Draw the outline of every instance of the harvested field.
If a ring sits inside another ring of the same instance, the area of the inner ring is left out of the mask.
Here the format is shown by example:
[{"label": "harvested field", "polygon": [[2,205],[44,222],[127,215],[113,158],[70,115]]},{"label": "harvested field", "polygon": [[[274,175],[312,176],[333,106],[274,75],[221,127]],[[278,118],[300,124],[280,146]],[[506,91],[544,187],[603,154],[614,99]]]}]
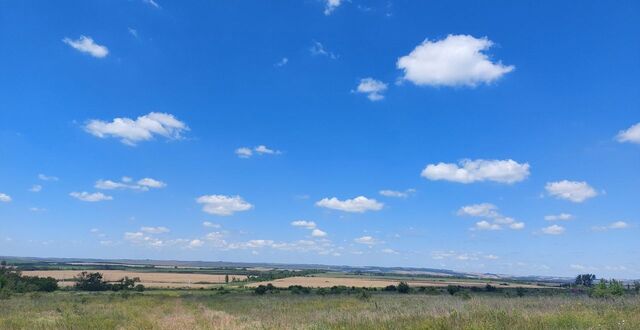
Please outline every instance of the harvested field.
[{"label": "harvested field", "polygon": [[[298,285],[306,287],[310,287],[323,288],[335,286],[360,287],[372,287],[381,288],[390,285],[397,285],[402,279],[370,279],[342,277],[329,277],[314,276],[310,277],[293,277],[248,284],[253,287],[260,285],[265,285],[269,283],[277,287],[285,288],[294,285]],[[546,288],[542,286],[527,284],[505,283],[490,282],[492,281],[481,282],[476,280],[472,281],[456,280],[410,280],[406,281],[410,286],[419,287],[421,286],[426,287],[444,287],[450,285],[457,285],[465,287],[483,287],[489,284],[499,287],[508,288],[520,287],[527,288]]]},{"label": "harvested field", "polygon": [[[126,276],[131,277],[139,277],[142,284],[147,287],[160,288],[204,288],[225,282],[225,275],[211,274],[199,274],[159,272],[137,272],[117,270],[93,270],[90,272],[99,272],[103,274],[105,280],[111,282],[116,281]],[[29,276],[52,277],[58,280],[60,286],[70,286],[74,284],[72,280],[81,270],[46,270],[44,271],[24,271],[23,275]],[[243,280],[247,277],[243,275],[233,275],[229,274],[229,279],[231,282],[234,278],[237,280]]]}]

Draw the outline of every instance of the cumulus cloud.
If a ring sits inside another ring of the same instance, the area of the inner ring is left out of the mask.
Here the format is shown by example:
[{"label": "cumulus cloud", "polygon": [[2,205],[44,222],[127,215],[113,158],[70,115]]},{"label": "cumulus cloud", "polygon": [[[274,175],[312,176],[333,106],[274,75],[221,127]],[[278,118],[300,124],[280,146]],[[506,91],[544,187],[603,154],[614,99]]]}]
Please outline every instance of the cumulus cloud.
[{"label": "cumulus cloud", "polygon": [[132,179],[128,177],[123,177],[120,182],[109,180],[98,180],[94,186],[97,189],[108,190],[123,189],[127,189],[143,191],[147,191],[151,189],[158,189],[166,187],[166,183],[150,178],[144,178],[139,180],[135,183],[132,183]]},{"label": "cumulus cloud", "polygon": [[511,65],[506,66],[499,62],[493,62],[484,52],[493,46],[493,42],[486,38],[478,38],[468,35],[448,35],[445,39],[436,41],[426,40],[415,48],[410,54],[400,57],[396,64],[398,69],[404,70],[404,79],[417,85],[432,86],[469,86],[473,87],[483,83],[490,84],[516,68]]},{"label": "cumulus cloud", "polygon": [[379,243],[374,237],[370,236],[364,236],[354,239],[354,242],[361,244],[368,245],[373,245]]},{"label": "cumulus cloud", "polygon": [[384,204],[378,202],[374,199],[370,199],[366,197],[362,196],[358,196],[358,197],[341,201],[335,197],[329,198],[325,198],[317,202],[316,201],[316,206],[347,212],[356,213],[363,213],[367,211],[378,211],[383,208]]},{"label": "cumulus cloud", "polygon": [[457,215],[462,216],[468,216],[473,217],[486,218],[486,220],[482,220],[475,223],[473,230],[501,230],[505,226],[513,230],[522,230],[525,226],[524,222],[519,222],[512,218],[503,215],[498,212],[498,207],[489,203],[482,203],[480,204],[474,204],[461,207],[457,212]]},{"label": "cumulus cloud", "polygon": [[317,228],[316,228],[312,230],[311,235],[314,237],[326,237],[327,235],[327,233]]},{"label": "cumulus cloud", "polygon": [[100,192],[93,193],[83,192],[72,192],[71,191],[70,196],[82,201],[87,202],[95,202],[111,200],[113,199],[112,197],[104,194]]},{"label": "cumulus cloud", "polygon": [[300,220],[295,221],[291,222],[291,225],[297,227],[302,227],[308,229],[315,229],[316,227],[316,223],[312,221]]},{"label": "cumulus cloud", "polygon": [[524,180],[530,175],[530,167],[528,163],[521,164],[511,159],[505,160],[482,160],[484,159],[472,160],[466,159],[459,162],[459,164],[447,163],[430,164],[425,167],[421,174],[422,177],[431,180],[443,180],[467,184],[475,182],[490,181],[510,184]]},{"label": "cumulus cloud", "polygon": [[0,202],[2,202],[7,203],[12,201],[12,198],[8,195],[4,193],[0,193]]},{"label": "cumulus cloud", "polygon": [[573,219],[573,215],[566,213],[559,213],[561,214],[553,215],[548,215],[543,218],[547,221],[567,221]]},{"label": "cumulus cloud", "polygon": [[592,227],[592,230],[597,231],[606,231],[612,229],[614,230],[619,229],[626,229],[630,227],[630,226],[627,222],[621,221],[617,221],[605,226],[598,226]]},{"label": "cumulus cloud", "polygon": [[620,143],[626,142],[638,144],[640,144],[640,123],[638,123],[625,130],[620,131],[616,137],[617,141],[622,142]]},{"label": "cumulus cloud", "polygon": [[205,221],[201,224],[205,227],[212,228],[219,228],[222,226],[219,224],[214,223],[207,221]]},{"label": "cumulus cloud", "polygon": [[198,239],[194,239],[190,241],[187,247],[190,248],[196,248],[200,247],[204,245],[204,241]]},{"label": "cumulus cloud", "polygon": [[557,225],[552,225],[541,229],[543,230],[542,231],[542,233],[549,235],[559,235],[564,233],[565,232],[565,228],[561,226]]},{"label": "cumulus cloud", "polygon": [[381,81],[370,78],[361,79],[359,84],[357,87],[356,92],[359,93],[366,94],[369,100],[374,101],[379,101],[385,98],[383,94],[387,89],[387,84]]},{"label": "cumulus cloud", "polygon": [[152,140],[156,134],[171,140],[179,139],[182,137],[182,133],[189,130],[185,123],[177,119],[172,114],[152,112],[146,115],[140,116],[134,120],[129,118],[114,118],[111,122],[107,122],[100,120],[90,120],[84,127],[85,131],[99,138],[106,138],[110,137],[117,138],[123,143],[130,146],[135,146],[138,142]]},{"label": "cumulus cloud", "polygon": [[240,158],[248,158],[253,157],[254,153],[260,155],[278,155],[282,153],[282,152],[278,150],[272,149],[264,145],[260,145],[258,146],[257,146],[252,149],[248,147],[242,147],[238,148],[235,150],[235,154]]},{"label": "cumulus cloud", "polygon": [[103,58],[107,56],[109,52],[107,47],[98,44],[94,42],[93,38],[81,35],[79,39],[73,40],[69,38],[64,38],[62,41],[71,47],[81,52],[90,54],[92,56],[98,58]]},{"label": "cumulus cloud", "polygon": [[204,195],[196,199],[197,203],[203,204],[203,211],[210,214],[221,216],[228,216],[232,215],[236,212],[247,211],[253,208],[253,205],[243,200],[240,196],[210,195]]},{"label": "cumulus cloud", "polygon": [[590,198],[597,196],[597,192],[586,182],[582,181],[583,182],[573,181],[564,180],[562,181],[554,182],[550,182],[546,184],[545,188],[548,193],[553,196],[559,199],[563,199],[568,200],[575,203],[580,203]]},{"label": "cumulus cloud", "polygon": [[335,9],[341,5],[342,1],[343,0],[325,0],[325,7],[324,14],[326,15],[330,15]]},{"label": "cumulus cloud", "polygon": [[38,192],[42,191],[42,188],[44,188],[40,185],[36,185],[38,184],[34,185],[28,190],[31,192]]},{"label": "cumulus cloud", "polygon": [[167,233],[171,231],[168,228],[160,226],[156,227],[141,227],[139,231],[151,234],[158,234]]},{"label": "cumulus cloud", "polygon": [[403,191],[389,190],[381,190],[380,189],[379,194],[386,197],[405,198],[409,197],[409,195],[414,193],[417,191],[414,189],[408,189]]}]

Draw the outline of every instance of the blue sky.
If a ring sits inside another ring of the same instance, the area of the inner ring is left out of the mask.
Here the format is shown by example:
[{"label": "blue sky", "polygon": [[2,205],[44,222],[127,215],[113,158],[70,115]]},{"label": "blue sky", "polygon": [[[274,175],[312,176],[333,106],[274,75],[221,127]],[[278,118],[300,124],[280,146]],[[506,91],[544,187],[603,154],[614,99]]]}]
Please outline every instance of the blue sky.
[{"label": "blue sky", "polygon": [[627,278],[639,278],[640,173],[640,47],[637,2],[587,2],[577,8],[572,1],[478,3],[474,1],[200,1],[133,0],[66,2],[17,1],[0,3],[0,66],[0,255],[176,259],[428,267],[511,274],[568,275],[584,272]]}]

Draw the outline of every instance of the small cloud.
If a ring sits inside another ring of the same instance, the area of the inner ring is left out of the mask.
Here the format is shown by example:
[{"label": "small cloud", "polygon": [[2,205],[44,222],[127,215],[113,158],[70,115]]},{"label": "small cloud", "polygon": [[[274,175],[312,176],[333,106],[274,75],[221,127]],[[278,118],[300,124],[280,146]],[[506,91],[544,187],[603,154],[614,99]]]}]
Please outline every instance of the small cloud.
[{"label": "small cloud", "polygon": [[498,211],[498,209],[495,205],[488,203],[482,203],[480,204],[474,204],[461,207],[457,212],[457,216],[465,216],[485,218],[490,219],[491,221],[484,220],[477,222],[472,230],[501,230],[505,226],[513,230],[520,230],[525,228],[525,222],[517,222],[514,218],[501,215]]},{"label": "small cloud", "polygon": [[253,154],[252,150],[250,148],[242,147],[241,148],[237,148],[235,151],[235,154],[240,158],[250,158]]},{"label": "small cloud", "polygon": [[136,38],[138,37],[138,31],[135,29],[129,27],[128,30],[129,34]]},{"label": "small cloud", "polygon": [[374,199],[370,199],[366,197],[362,196],[358,196],[358,197],[341,201],[335,197],[331,198],[325,198],[317,202],[316,201],[316,206],[347,212],[356,213],[363,213],[367,211],[378,211],[383,208],[384,204],[378,202]]},{"label": "small cloud", "polygon": [[370,78],[361,79],[359,84],[357,87],[356,92],[359,93],[366,94],[370,101],[379,101],[385,98],[383,94],[387,89],[387,84],[381,81]]},{"label": "small cloud", "polygon": [[110,180],[104,180],[102,179],[98,180],[94,186],[97,189],[107,190],[124,189],[128,189],[142,191],[147,191],[151,189],[160,189],[166,187],[166,183],[150,178],[144,178],[139,180],[135,184],[131,183],[133,179],[129,177],[123,177],[121,182],[118,182]]},{"label": "small cloud", "polygon": [[315,229],[316,227],[316,223],[312,221],[300,220],[295,221],[291,222],[291,225],[297,227],[302,227],[308,229]]},{"label": "small cloud", "polygon": [[630,226],[627,222],[621,221],[617,221],[605,226],[596,226],[592,227],[593,232],[594,231],[605,231],[609,230],[626,229],[630,227]]},{"label": "small cloud", "polygon": [[414,189],[408,189],[404,191],[388,190],[381,190],[380,189],[379,194],[386,197],[405,198],[409,197],[412,194],[416,192],[416,190]]},{"label": "small cloud", "polygon": [[147,4],[155,8],[159,9],[160,7],[158,3],[154,0],[142,0],[142,2]]},{"label": "small cloud", "polygon": [[379,243],[376,239],[371,236],[364,236],[354,239],[354,242],[361,244],[368,245],[374,245]]},{"label": "small cloud", "polygon": [[500,230],[502,229],[500,225],[493,223],[491,223],[485,220],[483,220],[475,223],[475,229],[480,230]]},{"label": "small cloud", "polygon": [[140,231],[150,234],[159,234],[171,232],[170,231],[169,229],[165,227],[160,226],[158,227],[142,227],[141,226]]},{"label": "small cloud", "polygon": [[40,185],[36,185],[38,184],[34,185],[29,189],[30,192],[34,192],[36,193],[42,191],[42,188],[44,188]]},{"label": "small cloud", "polygon": [[583,182],[563,180],[564,181],[552,182],[548,182],[545,187],[548,194],[557,198],[567,200],[576,203],[580,203],[585,201],[598,195],[598,193],[587,182],[581,181]]},{"label": "small cloud", "polygon": [[331,59],[337,59],[337,55],[325,49],[325,48],[322,43],[315,41],[314,40],[312,47],[309,49],[311,54],[315,56],[325,56],[330,58]]},{"label": "small cloud", "polygon": [[38,174],[38,179],[39,179],[43,181],[59,181],[59,178],[54,176],[48,176],[44,174]]},{"label": "small cloud", "polygon": [[474,87],[482,83],[490,84],[516,68],[511,65],[506,66],[499,62],[493,62],[484,52],[493,46],[493,42],[486,38],[478,38],[468,35],[448,35],[445,39],[434,41],[426,40],[415,48],[410,54],[400,57],[397,62],[397,68],[405,71],[402,79],[421,86],[467,86]]},{"label": "small cloud", "polygon": [[190,241],[187,247],[192,249],[194,248],[198,248],[204,245],[204,241],[198,239],[194,239]]},{"label": "small cloud", "polygon": [[464,206],[457,211],[457,215],[461,216],[484,217],[495,217],[499,215],[497,211],[498,209],[495,205],[488,203],[482,203],[480,204],[476,204]]},{"label": "small cloud", "polygon": [[553,215],[548,215],[543,218],[547,221],[566,221],[571,220],[573,219],[573,215],[566,213],[559,213],[561,214]]},{"label": "small cloud", "polygon": [[130,146],[134,146],[139,142],[151,140],[156,136],[161,136],[171,140],[181,139],[183,133],[189,130],[185,123],[177,119],[172,114],[151,112],[149,114],[141,116],[134,120],[129,118],[116,118],[109,122],[98,120],[90,120],[84,127],[85,131],[99,138],[106,138],[111,137],[120,139],[122,143]]},{"label": "small cloud", "polygon": [[269,148],[264,145],[260,145],[256,147],[255,146],[254,151],[257,153],[262,155],[263,154],[267,154],[272,155],[277,154],[281,154],[281,152],[277,150],[274,150]]},{"label": "small cloud", "polygon": [[83,192],[72,192],[71,191],[70,196],[82,201],[87,202],[97,202],[102,201],[113,200],[113,198],[100,192],[93,193]]},{"label": "small cloud", "polygon": [[617,141],[621,143],[628,142],[626,143],[631,143],[640,144],[640,123],[638,123],[625,130],[620,131],[616,137]]},{"label": "small cloud", "polygon": [[83,35],[78,39],[76,41],[69,38],[64,38],[63,42],[67,44],[73,48],[81,52],[90,54],[92,56],[98,58],[103,58],[107,56],[109,52],[107,47],[95,43],[91,37],[87,37]]},{"label": "small cloud", "polygon": [[549,235],[559,235],[564,233],[565,232],[565,228],[561,226],[557,225],[552,225],[541,229],[543,230],[542,231],[542,233]]},{"label": "small cloud", "polygon": [[342,1],[343,0],[325,0],[325,7],[324,14],[328,16],[329,15],[338,7],[341,5]]},{"label": "small cloud", "polygon": [[398,252],[390,248],[386,248],[381,250],[382,253],[391,254],[399,254]]},{"label": "small cloud", "polygon": [[528,163],[521,164],[511,159],[505,160],[486,160],[482,159],[474,160],[464,159],[457,164],[449,163],[428,164],[422,171],[421,176],[429,180],[442,180],[466,184],[485,181],[491,181],[501,183],[511,184],[525,180],[530,174],[530,167]]},{"label": "small cloud", "polygon": [[42,212],[46,211],[46,209],[37,207],[32,207],[28,209],[32,212]]},{"label": "small cloud", "polygon": [[314,230],[313,228],[311,235],[314,237],[326,237],[327,235],[327,233],[319,229],[315,228]]},{"label": "small cloud", "polygon": [[287,57],[283,57],[281,60],[274,64],[275,67],[282,67],[286,65],[287,63],[288,65],[289,59]]},{"label": "small cloud", "polygon": [[214,223],[207,221],[205,221],[201,224],[205,227],[212,228],[219,228],[222,226],[219,224]]},{"label": "small cloud", "polygon": [[210,195],[204,195],[196,199],[197,203],[203,204],[203,211],[210,214],[221,216],[229,216],[237,212],[247,211],[253,208],[253,205],[243,200],[240,196]]},{"label": "small cloud", "polygon": [[278,155],[282,153],[281,151],[277,150],[271,149],[264,145],[260,145],[253,148],[253,149],[246,147],[242,147],[238,148],[235,150],[235,154],[240,158],[249,158],[253,156],[255,151],[255,154],[262,155]]},{"label": "small cloud", "polygon": [[137,182],[138,185],[144,187],[157,189],[166,187],[166,183],[150,178],[143,178]]}]

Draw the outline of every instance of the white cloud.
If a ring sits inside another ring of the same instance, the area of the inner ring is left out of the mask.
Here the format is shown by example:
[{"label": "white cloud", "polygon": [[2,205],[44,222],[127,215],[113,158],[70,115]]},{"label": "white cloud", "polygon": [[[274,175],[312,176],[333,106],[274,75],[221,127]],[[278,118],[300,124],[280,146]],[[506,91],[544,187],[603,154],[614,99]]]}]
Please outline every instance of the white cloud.
[{"label": "white cloud", "polygon": [[361,244],[368,245],[373,245],[379,243],[376,239],[371,236],[364,236],[354,239],[354,242]]},{"label": "white cloud", "polygon": [[281,152],[277,150],[274,150],[269,148],[264,145],[260,145],[256,147],[255,146],[254,150],[256,153],[261,154],[267,154],[272,155],[277,154],[281,154]]},{"label": "white cloud", "polygon": [[325,7],[324,14],[326,15],[330,15],[335,9],[341,5],[342,1],[343,0],[325,0]]},{"label": "white cloud", "polygon": [[91,120],[85,125],[84,129],[89,133],[97,137],[102,138],[112,137],[119,138],[121,142],[127,145],[134,146],[141,141],[147,141],[153,139],[154,135],[162,136],[168,139],[180,139],[182,133],[189,130],[185,123],[177,119],[172,114],[151,112],[149,114],[141,116],[134,120],[129,118],[116,118],[109,122],[98,120]]},{"label": "white cloud", "polygon": [[145,3],[155,8],[160,8],[159,4],[154,0],[141,0]]},{"label": "white cloud", "polygon": [[113,198],[100,192],[93,193],[83,192],[72,192],[71,191],[70,196],[82,201],[87,202],[97,202],[101,201],[112,200]]},{"label": "white cloud", "polygon": [[432,259],[437,260],[441,260],[448,259],[462,261],[476,261],[481,259],[494,260],[500,259],[499,257],[492,254],[485,254],[480,252],[464,253],[453,251],[435,251],[431,253]]},{"label": "white cloud", "polygon": [[311,48],[309,49],[312,55],[317,56],[324,56],[328,57],[332,59],[337,59],[337,55],[325,49],[325,48],[322,43],[315,41],[314,42]]},{"label": "white cloud", "polygon": [[620,131],[616,137],[617,140],[622,143],[625,142],[640,144],[640,123],[638,123],[625,130]]},{"label": "white cloud", "polygon": [[238,148],[235,150],[235,154],[240,158],[250,158],[253,154],[252,150],[250,148],[244,147],[240,147],[242,148]]},{"label": "white cloud", "polygon": [[343,201],[339,200],[335,197],[331,198],[325,198],[317,202],[316,201],[316,206],[347,212],[358,213],[363,213],[367,211],[378,211],[383,208],[384,204],[378,202],[374,199],[370,199],[366,197],[362,196],[357,197],[352,199],[348,199]]},{"label": "white cloud", "polygon": [[67,44],[73,48],[81,52],[87,53],[94,57],[99,58],[103,58],[107,56],[109,52],[107,47],[98,44],[94,42],[93,38],[81,35],[79,39],[75,40],[68,38],[64,38],[63,42]]},{"label": "white cloud", "polygon": [[630,226],[627,222],[621,221],[617,221],[605,226],[598,226],[592,227],[592,230],[597,231],[606,231],[612,229],[626,229],[630,227]]},{"label": "white cloud", "polygon": [[472,160],[466,159],[459,162],[459,164],[448,163],[428,164],[422,172],[421,176],[430,180],[443,180],[467,184],[475,182],[491,181],[510,184],[521,181],[527,178],[530,173],[530,167],[528,163],[521,164],[511,159],[505,160],[482,160],[484,159]]},{"label": "white cloud", "polygon": [[307,229],[315,229],[316,227],[316,223],[312,221],[300,220],[295,221],[291,222],[291,225],[297,227],[303,227]]},{"label": "white cloud", "polygon": [[408,189],[404,191],[386,190],[381,190],[380,189],[379,194],[386,197],[405,198],[409,197],[409,195],[416,192],[416,190],[414,189]]},{"label": "white cloud", "polygon": [[542,229],[542,231],[544,234],[551,235],[559,235],[564,233],[565,232],[565,228],[561,226],[557,225],[552,225]]},{"label": "white cloud", "polygon": [[464,206],[457,211],[457,215],[462,216],[485,217],[495,217],[499,215],[497,211],[499,209],[495,205],[488,203],[482,203],[480,204],[476,204]]},{"label": "white cloud", "polygon": [[207,221],[205,221],[201,224],[205,227],[212,228],[219,228],[222,226],[219,224],[214,223]]},{"label": "white cloud", "polygon": [[204,242],[202,240],[196,239],[194,239],[190,241],[188,245],[188,248],[196,248],[200,247],[204,245]]},{"label": "white cloud", "polygon": [[44,174],[38,174],[38,178],[43,181],[58,181],[59,179],[58,177],[52,176],[48,176]]},{"label": "white cloud", "polygon": [[313,228],[311,235],[314,237],[323,237],[327,236],[327,233],[319,229],[315,228],[314,230]]},{"label": "white cloud", "polygon": [[287,57],[283,57],[281,60],[274,64],[274,66],[279,67],[286,66],[284,65],[288,64],[289,60]]},{"label": "white cloud", "polygon": [[0,202],[2,202],[7,203],[12,201],[12,198],[8,195],[4,193],[0,193]]},{"label": "white cloud", "polygon": [[457,216],[465,216],[485,218],[489,220],[483,220],[475,223],[473,230],[501,230],[505,226],[513,230],[522,230],[525,226],[524,222],[518,222],[513,218],[501,215],[498,211],[498,207],[489,203],[482,203],[480,204],[474,204],[461,207],[457,212]]},{"label": "white cloud", "polygon": [[43,187],[40,185],[36,185],[38,184],[34,185],[28,190],[31,192],[39,192],[41,191]]},{"label": "white cloud", "polygon": [[390,248],[386,248],[381,250],[382,253],[391,254],[399,254],[398,252]]},{"label": "white cloud", "polygon": [[378,101],[384,99],[383,93],[387,90],[387,84],[381,81],[370,78],[361,79],[359,84],[357,87],[356,92],[366,94],[370,101]]},{"label": "white cloud", "polygon": [[543,218],[547,221],[567,221],[573,219],[573,215],[566,213],[559,213],[561,214],[553,215],[548,215]]},{"label": "white cloud", "polygon": [[97,189],[108,190],[123,189],[127,189],[143,191],[147,191],[150,189],[158,189],[166,187],[166,183],[150,178],[144,178],[138,181],[134,184],[130,183],[133,181],[130,177],[123,177],[121,182],[117,182],[110,180],[98,180],[94,186]]},{"label": "white cloud", "polygon": [[486,38],[475,38],[469,35],[448,35],[445,39],[436,41],[426,40],[418,46],[409,54],[398,59],[397,64],[398,69],[404,70],[404,80],[408,80],[417,85],[436,86],[469,86],[473,87],[483,83],[491,83],[515,69],[513,65],[506,66],[499,62],[493,62],[484,52],[493,46],[493,42]]},{"label": "white cloud", "polygon": [[545,188],[548,193],[553,196],[559,199],[563,199],[571,201],[575,203],[580,203],[590,198],[597,196],[597,192],[590,186],[584,181],[581,182],[564,180],[562,181],[554,182],[550,182],[546,184]]},{"label": "white cloud", "polygon": [[138,31],[135,29],[130,27],[129,26],[128,31],[133,37],[137,38],[138,36]]},{"label": "white cloud", "polygon": [[252,209],[253,205],[245,201],[239,196],[211,195],[204,195],[197,198],[196,202],[203,205],[203,211],[210,214],[221,216],[228,216],[233,214],[236,212],[246,211]]},{"label": "white cloud", "polygon": [[171,231],[169,229],[165,227],[160,226],[158,227],[142,227],[141,226],[140,231],[151,234],[156,234],[167,233]]},{"label": "white cloud", "polygon": [[37,207],[32,207],[28,209],[32,212],[42,212],[46,211],[46,209]]}]

